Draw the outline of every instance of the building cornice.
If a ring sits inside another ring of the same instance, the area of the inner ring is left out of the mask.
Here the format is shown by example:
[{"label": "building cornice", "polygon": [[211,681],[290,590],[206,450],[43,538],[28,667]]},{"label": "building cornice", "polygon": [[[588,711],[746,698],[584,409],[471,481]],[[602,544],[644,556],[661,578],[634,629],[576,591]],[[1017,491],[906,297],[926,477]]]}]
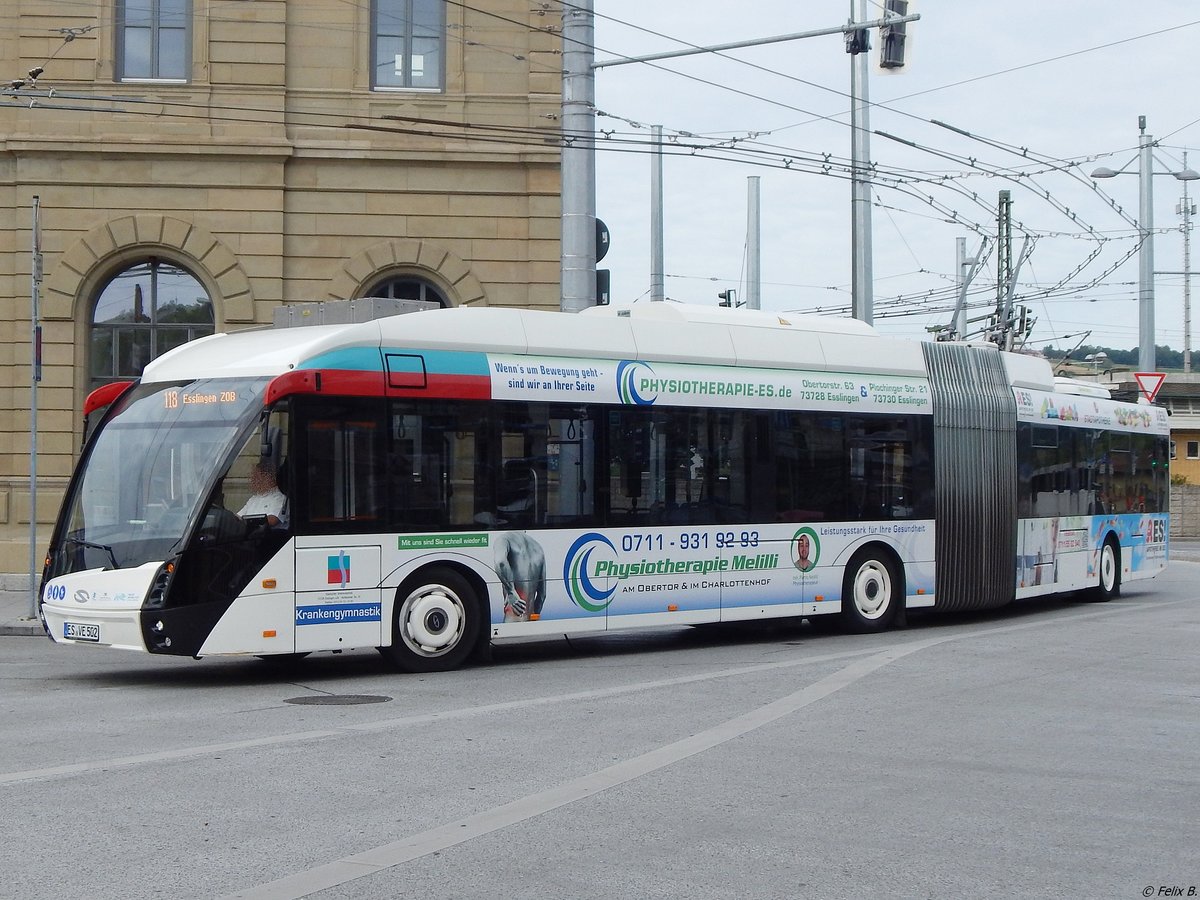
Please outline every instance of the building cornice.
[{"label": "building cornice", "polygon": [[135,155],[170,156],[210,156],[226,158],[290,157],[294,151],[292,143],[287,141],[248,138],[244,141],[207,141],[198,144],[195,137],[183,135],[158,137],[152,140],[122,138],[119,142],[115,139],[93,136],[83,140],[77,137],[54,135],[16,135],[0,141],[0,153],[18,155],[124,156]]}]

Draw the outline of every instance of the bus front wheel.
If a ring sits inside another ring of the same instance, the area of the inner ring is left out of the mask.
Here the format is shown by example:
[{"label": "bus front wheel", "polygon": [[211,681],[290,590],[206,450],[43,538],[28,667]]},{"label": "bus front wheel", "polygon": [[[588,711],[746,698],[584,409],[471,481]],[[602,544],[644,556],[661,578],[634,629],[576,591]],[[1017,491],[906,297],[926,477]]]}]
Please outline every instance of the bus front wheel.
[{"label": "bus front wheel", "polygon": [[475,592],[465,578],[448,567],[429,570],[416,579],[405,583],[397,597],[391,646],[383,649],[385,654],[396,667],[404,671],[416,673],[446,671],[456,668],[466,660],[478,637],[481,619],[480,605]]},{"label": "bus front wheel", "polygon": [[892,561],[883,553],[868,548],[857,553],[851,560],[845,571],[843,582],[841,618],[845,630],[857,633],[868,633],[886,630],[895,619],[898,605],[903,595],[903,588]]},{"label": "bus front wheel", "polygon": [[1119,595],[1121,587],[1121,563],[1119,546],[1115,538],[1110,535],[1101,547],[1098,563],[1098,583],[1087,595],[1087,599],[1097,602],[1106,602]]}]

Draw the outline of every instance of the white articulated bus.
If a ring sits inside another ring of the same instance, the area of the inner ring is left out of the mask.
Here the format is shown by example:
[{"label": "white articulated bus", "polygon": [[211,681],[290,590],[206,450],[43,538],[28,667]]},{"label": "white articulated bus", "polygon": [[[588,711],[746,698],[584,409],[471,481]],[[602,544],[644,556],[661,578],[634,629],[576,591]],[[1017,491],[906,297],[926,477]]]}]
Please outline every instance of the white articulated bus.
[{"label": "white articulated bus", "polygon": [[771,618],[837,616],[853,631],[883,630],[912,608],[978,610],[1037,595],[1078,590],[1106,600],[1126,581],[1158,574],[1167,561],[1168,424],[1162,408],[1112,400],[1103,389],[1055,380],[1046,361],[981,345],[896,341],[859,322],[658,303],[569,314],[492,308],[431,310],[355,324],[268,329],[210,336],[179,347],[149,364],[139,382],[107,387],[88,406],[107,406],[73,475],[47,556],[39,606],[53,640],[188,656],[293,654],[377,647],[402,670],[427,671],[453,668],[489,642],[512,637]]}]

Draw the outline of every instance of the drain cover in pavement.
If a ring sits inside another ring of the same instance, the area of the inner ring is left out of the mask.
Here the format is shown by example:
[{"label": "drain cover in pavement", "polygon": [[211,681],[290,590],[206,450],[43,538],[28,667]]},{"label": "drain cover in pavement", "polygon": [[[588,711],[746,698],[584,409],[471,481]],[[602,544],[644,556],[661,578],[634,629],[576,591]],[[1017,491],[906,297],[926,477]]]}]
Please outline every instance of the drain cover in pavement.
[{"label": "drain cover in pavement", "polygon": [[391,701],[392,697],[373,695],[307,695],[304,696],[286,699],[284,702],[297,705],[352,705],[378,703]]}]

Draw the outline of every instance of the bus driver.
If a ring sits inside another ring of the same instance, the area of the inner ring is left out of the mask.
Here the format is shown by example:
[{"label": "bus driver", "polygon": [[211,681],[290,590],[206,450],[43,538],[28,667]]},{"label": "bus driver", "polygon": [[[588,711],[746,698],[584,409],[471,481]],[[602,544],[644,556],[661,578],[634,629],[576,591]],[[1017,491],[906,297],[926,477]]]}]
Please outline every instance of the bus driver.
[{"label": "bus driver", "polygon": [[266,461],[259,461],[252,470],[250,478],[251,496],[237,514],[242,518],[260,516],[265,517],[268,525],[275,527],[287,527],[286,498],[279,489],[271,467]]}]

